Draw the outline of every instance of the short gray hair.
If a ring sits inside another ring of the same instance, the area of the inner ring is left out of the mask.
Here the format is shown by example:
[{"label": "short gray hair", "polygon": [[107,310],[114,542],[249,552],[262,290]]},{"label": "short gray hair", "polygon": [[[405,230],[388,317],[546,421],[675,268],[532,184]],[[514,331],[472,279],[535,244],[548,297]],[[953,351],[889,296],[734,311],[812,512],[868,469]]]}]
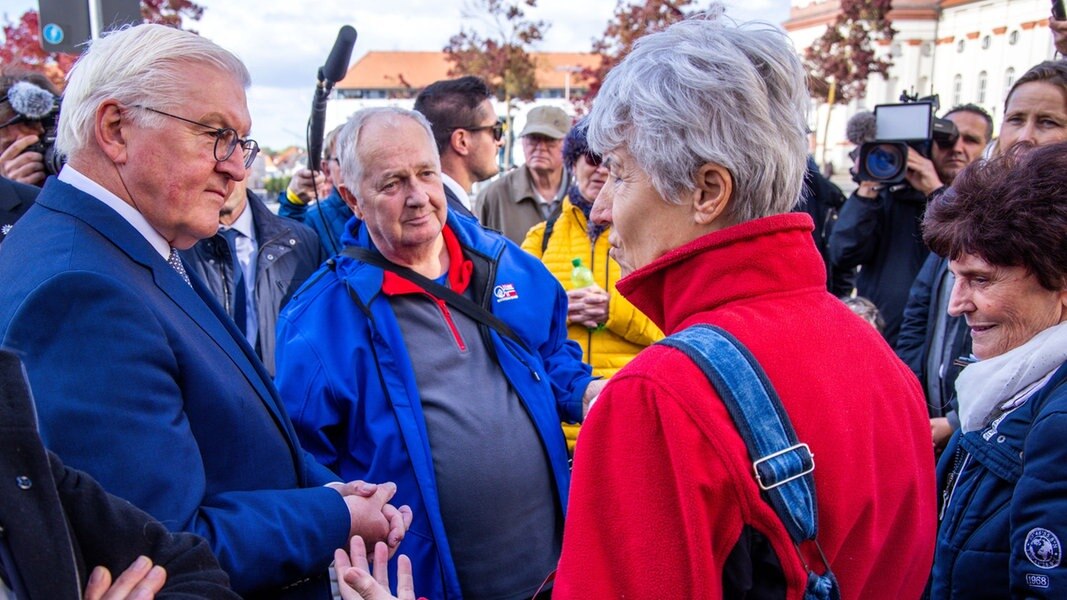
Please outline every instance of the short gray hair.
[{"label": "short gray hair", "polygon": [[[67,155],[86,147],[93,138],[96,110],[104,100],[114,99],[125,106],[146,105],[162,110],[173,110],[197,92],[177,76],[180,67],[191,64],[208,65],[230,74],[247,89],[252,81],[246,68],[236,56],[207,39],[191,33],[160,25],[143,24],[125,27],[94,41],[74,65],[65,88],[57,133],[56,149]],[[165,117],[146,111],[135,111],[129,116],[142,126],[158,127]]]},{"label": "short gray hair", "polygon": [[361,161],[358,150],[363,127],[375,117],[383,116],[408,118],[418,123],[425,131],[429,145],[433,148],[433,153],[439,169],[440,165],[440,156],[434,138],[431,125],[424,115],[416,111],[392,106],[361,109],[352,115],[336,136],[336,155],[339,160],[342,179],[345,186],[353,195],[358,196],[359,185],[364,175]]},{"label": "short gray hair", "polygon": [[632,52],[608,74],[592,106],[588,139],[591,147],[601,155],[624,147],[649,176],[657,192],[668,202],[680,202],[684,193],[695,190],[694,175],[708,161],[727,168],[733,177],[734,191],[727,211],[736,223],[790,211],[798,201],[807,158],[807,94],[804,69],[785,33],[765,23],[737,24],[723,16],[723,5],[715,4],[708,11],[638,40]]}]

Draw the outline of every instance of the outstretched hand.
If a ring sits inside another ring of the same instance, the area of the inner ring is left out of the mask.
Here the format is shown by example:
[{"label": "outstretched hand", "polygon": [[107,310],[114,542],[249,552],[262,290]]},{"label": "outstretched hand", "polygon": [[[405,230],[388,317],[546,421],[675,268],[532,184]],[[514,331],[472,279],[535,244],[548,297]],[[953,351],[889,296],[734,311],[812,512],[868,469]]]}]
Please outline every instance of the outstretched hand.
[{"label": "outstretched hand", "polygon": [[144,556],[139,556],[113,583],[110,571],[102,566],[95,567],[90,576],[85,593],[85,600],[151,600],[162,588],[166,581],[167,574],[163,567],[153,565],[151,560]]},{"label": "outstretched hand", "polygon": [[336,550],[334,567],[338,575],[339,590],[342,600],[415,600],[411,561],[403,554],[398,557],[397,583],[397,597],[390,593],[388,571],[387,567],[389,550],[384,543],[379,542],[375,545],[373,553],[374,559],[373,576],[368,563],[365,544],[358,535],[351,539],[348,553],[341,549]]}]

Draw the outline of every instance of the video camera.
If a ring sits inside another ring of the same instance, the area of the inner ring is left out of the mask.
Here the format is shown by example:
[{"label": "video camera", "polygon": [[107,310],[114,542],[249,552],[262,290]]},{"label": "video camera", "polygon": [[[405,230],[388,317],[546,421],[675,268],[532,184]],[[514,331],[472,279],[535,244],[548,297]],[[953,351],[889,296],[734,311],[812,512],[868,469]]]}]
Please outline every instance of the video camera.
[{"label": "video camera", "polygon": [[7,95],[7,102],[16,115],[3,125],[11,125],[22,122],[39,122],[43,129],[38,142],[27,147],[23,152],[36,152],[42,155],[46,175],[56,175],[66,162],[65,157],[57,152],[55,147],[56,135],[60,105],[60,99],[48,91],[29,81],[20,81],[11,86]]},{"label": "video camera", "polygon": [[954,123],[948,119],[936,118],[932,115],[940,108],[938,95],[919,98],[905,93],[901,95],[901,103],[877,105],[874,110],[876,125],[875,140],[860,145],[857,176],[860,181],[873,181],[886,184],[895,184],[904,180],[907,166],[907,154],[910,147],[929,160],[933,143],[945,149],[952,147],[958,139],[959,133]]}]

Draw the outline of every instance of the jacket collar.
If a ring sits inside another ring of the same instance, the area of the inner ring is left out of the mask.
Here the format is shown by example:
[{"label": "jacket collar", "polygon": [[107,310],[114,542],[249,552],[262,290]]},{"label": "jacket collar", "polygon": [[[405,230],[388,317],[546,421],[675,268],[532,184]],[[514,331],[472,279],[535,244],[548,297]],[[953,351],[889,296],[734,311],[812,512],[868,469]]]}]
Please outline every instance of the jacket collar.
[{"label": "jacket collar", "polygon": [[824,265],[812,239],[813,221],[806,213],[787,213],[750,221],[708,234],[669,252],[618,281],[615,288],[667,334],[685,327],[694,313],[711,310],[735,301],[802,290],[825,291],[826,277]]}]

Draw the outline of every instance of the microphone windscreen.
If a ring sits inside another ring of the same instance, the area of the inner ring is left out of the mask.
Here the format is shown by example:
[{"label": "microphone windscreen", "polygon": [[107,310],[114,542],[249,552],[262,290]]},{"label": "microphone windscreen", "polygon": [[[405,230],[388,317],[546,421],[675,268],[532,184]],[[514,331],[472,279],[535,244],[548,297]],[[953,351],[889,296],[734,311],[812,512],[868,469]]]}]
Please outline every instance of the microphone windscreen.
[{"label": "microphone windscreen", "polygon": [[846,137],[851,143],[859,145],[876,140],[877,128],[875,114],[869,111],[863,111],[855,114],[848,120],[846,127]]},{"label": "microphone windscreen", "polygon": [[356,29],[348,25],[343,25],[340,30],[338,36],[323,68],[324,79],[334,83],[343,79],[347,72],[357,35]]},{"label": "microphone windscreen", "polygon": [[7,98],[12,109],[21,116],[31,120],[40,120],[49,115],[55,107],[55,96],[50,92],[28,81],[18,81],[9,88]]}]

